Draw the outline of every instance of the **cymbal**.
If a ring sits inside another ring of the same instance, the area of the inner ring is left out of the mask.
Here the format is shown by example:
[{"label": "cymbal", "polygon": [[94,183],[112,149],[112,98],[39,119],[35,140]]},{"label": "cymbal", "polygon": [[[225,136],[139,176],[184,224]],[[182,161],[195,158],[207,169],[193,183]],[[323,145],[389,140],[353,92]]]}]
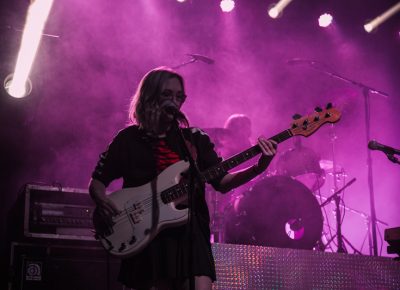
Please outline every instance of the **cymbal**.
[{"label": "cymbal", "polygon": [[[330,171],[333,170],[333,161],[331,160],[320,160],[319,163],[321,168],[326,171]],[[343,167],[340,165],[336,164],[336,171],[338,172],[343,171]]]}]

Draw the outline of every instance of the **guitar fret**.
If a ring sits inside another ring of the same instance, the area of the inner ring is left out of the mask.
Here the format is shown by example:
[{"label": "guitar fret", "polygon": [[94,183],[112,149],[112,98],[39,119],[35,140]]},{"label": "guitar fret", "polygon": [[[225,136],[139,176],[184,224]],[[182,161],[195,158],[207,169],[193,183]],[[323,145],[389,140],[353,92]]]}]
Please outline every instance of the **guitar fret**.
[{"label": "guitar fret", "polygon": [[[224,172],[228,171],[233,168],[246,161],[261,153],[261,149],[257,144],[244,151],[231,157],[219,164],[203,172],[203,175],[206,181],[210,181],[220,176]],[[270,138],[278,143],[280,143],[288,139],[293,136],[290,130],[286,130]]]},{"label": "guitar fret", "polygon": [[161,199],[164,204],[169,203],[185,195],[187,195],[188,191],[188,184],[186,183],[182,183],[184,184],[178,184],[160,193]]},{"label": "guitar fret", "polygon": [[188,184],[186,183],[184,184],[183,185],[183,195],[188,195]]}]

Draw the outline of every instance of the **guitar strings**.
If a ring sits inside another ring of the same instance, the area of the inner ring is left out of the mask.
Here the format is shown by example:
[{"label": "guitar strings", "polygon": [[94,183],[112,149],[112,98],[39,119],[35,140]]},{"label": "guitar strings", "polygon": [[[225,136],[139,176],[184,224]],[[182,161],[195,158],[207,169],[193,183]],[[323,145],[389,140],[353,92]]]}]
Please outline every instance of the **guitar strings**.
[{"label": "guitar strings", "polygon": [[[145,215],[150,213],[152,212],[148,210],[152,208],[153,201],[153,197],[149,197],[137,202],[136,204],[138,204],[143,205],[136,208],[135,209],[133,205],[127,208],[119,214],[112,219],[116,223],[124,222],[126,220],[130,220],[129,214],[135,211],[138,211],[143,210],[142,214]],[[169,191],[173,190],[174,187],[178,188],[177,192],[183,193],[182,196],[186,194],[187,194],[186,188],[187,184],[185,183],[181,183],[183,184],[178,184],[164,191],[157,195],[156,197],[158,204],[161,204],[161,206],[167,205],[169,203],[165,204],[161,197],[161,194],[166,193]]]}]

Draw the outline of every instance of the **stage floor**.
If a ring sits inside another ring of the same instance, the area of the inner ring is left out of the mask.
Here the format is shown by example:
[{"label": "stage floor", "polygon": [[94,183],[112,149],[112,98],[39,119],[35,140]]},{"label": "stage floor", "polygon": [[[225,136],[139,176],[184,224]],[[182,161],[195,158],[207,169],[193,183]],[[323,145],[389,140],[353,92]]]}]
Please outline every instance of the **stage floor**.
[{"label": "stage floor", "polygon": [[313,251],[242,245],[220,244],[216,243],[212,245],[216,264],[217,280],[214,284],[213,289],[340,289],[400,289],[400,262],[389,258],[356,255],[350,254],[329,253]]}]

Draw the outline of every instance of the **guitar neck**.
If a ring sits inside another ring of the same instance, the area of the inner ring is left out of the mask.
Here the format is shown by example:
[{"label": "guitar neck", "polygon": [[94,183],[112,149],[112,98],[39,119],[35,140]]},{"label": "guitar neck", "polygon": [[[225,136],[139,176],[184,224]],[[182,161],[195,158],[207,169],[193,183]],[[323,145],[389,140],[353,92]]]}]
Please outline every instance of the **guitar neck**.
[{"label": "guitar neck", "polygon": [[[335,108],[333,108],[331,104],[327,104],[327,109],[323,110],[317,107],[314,114],[298,118],[292,123],[291,129],[288,129],[270,138],[279,144],[295,135],[299,135],[307,137],[314,133],[321,126],[326,123],[335,123],[340,119],[341,113]],[[257,144],[240,153],[233,156],[219,164],[212,167],[202,172],[204,181],[209,182],[219,177],[224,173],[261,153],[261,149]],[[187,193],[189,186],[187,182],[182,182],[162,192],[161,197],[164,203],[167,203],[173,201]]]},{"label": "guitar neck", "polygon": [[[212,167],[202,173],[206,181],[208,182],[220,176],[225,172],[243,163],[257,155],[261,153],[261,149],[258,144],[246,149],[246,150],[231,157],[224,161],[219,164]],[[280,143],[292,137],[293,135],[290,129],[288,129],[270,138],[278,143]]]}]

